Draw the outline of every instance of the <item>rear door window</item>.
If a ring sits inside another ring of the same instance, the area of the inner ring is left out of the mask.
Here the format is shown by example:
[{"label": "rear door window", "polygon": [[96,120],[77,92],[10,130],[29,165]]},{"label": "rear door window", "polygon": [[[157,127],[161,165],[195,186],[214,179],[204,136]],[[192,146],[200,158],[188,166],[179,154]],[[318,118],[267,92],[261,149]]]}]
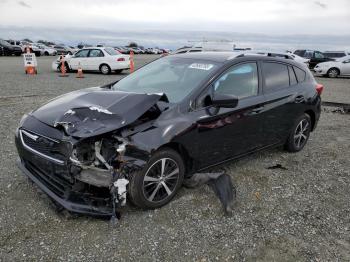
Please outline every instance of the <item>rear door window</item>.
[{"label": "rear door window", "polygon": [[262,67],[264,79],[264,92],[266,93],[281,89],[288,87],[289,87],[290,84],[288,67],[286,65],[278,63],[270,62],[263,62],[263,67]]},{"label": "rear door window", "polygon": [[323,53],[316,51],[315,54],[315,58],[322,59],[326,57],[324,56]]},{"label": "rear door window", "polygon": [[313,51],[305,51],[304,56],[302,57],[307,58],[311,59],[313,57],[314,53]]},{"label": "rear door window", "polygon": [[98,49],[94,49],[90,51],[89,57],[103,57],[104,55],[102,51]]},{"label": "rear door window", "polygon": [[290,83],[291,86],[297,84],[297,81],[295,73],[292,67],[290,66],[288,66],[289,73]]}]

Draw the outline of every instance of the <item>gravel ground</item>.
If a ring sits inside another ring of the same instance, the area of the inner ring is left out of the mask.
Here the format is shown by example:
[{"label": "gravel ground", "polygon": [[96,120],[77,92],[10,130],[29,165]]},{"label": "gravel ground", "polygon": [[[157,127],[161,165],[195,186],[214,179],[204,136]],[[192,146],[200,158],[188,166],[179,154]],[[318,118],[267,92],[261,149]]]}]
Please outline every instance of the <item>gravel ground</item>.
[{"label": "gravel ground", "polygon": [[[278,148],[259,153],[238,161],[232,162],[215,169],[224,169],[232,178],[237,190],[237,202],[232,216],[225,216],[218,201],[211,190],[205,186],[194,189],[181,189],[176,198],[168,205],[158,210],[144,211],[127,206],[118,227],[110,228],[108,221],[84,216],[68,217],[56,212],[49,200],[24,177],[14,164],[17,156],[14,143],[14,131],[22,115],[55,96],[79,88],[111,82],[120,75],[103,76],[99,74],[86,74],[84,79],[76,79],[74,75],[61,79],[47,67],[54,58],[39,58],[39,76],[24,76],[21,58],[0,58],[0,112],[2,123],[0,127],[0,138],[2,142],[0,189],[0,261],[189,261],[350,261],[350,198],[349,194],[350,176],[350,115],[334,113],[327,109],[322,115],[317,130],[311,134],[311,138],[303,151],[296,154],[287,153]],[[136,56],[136,66],[148,61],[150,56]],[[349,87],[350,79],[335,79],[336,83]],[[266,169],[279,163],[287,169]]]},{"label": "gravel ground", "polygon": [[324,85],[324,89],[322,97],[324,101],[331,102],[346,103],[350,103],[350,77],[343,77],[334,79],[323,77],[316,77],[316,81],[319,83]]}]

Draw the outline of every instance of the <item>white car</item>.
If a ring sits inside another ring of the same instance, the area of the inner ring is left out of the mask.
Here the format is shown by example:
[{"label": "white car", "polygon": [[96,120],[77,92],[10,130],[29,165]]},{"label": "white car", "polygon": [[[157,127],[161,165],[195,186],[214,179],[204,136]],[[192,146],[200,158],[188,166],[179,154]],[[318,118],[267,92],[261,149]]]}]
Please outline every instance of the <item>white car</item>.
[{"label": "white car", "polygon": [[[89,48],[84,48],[80,50],[73,55],[66,55],[64,59],[65,59],[65,66],[67,71],[72,70],[76,70],[80,67],[85,71],[99,71],[103,74],[108,74],[112,71],[116,71],[117,73],[121,73],[122,71],[130,68],[130,59],[129,55],[124,55],[119,53],[110,47],[91,47]],[[60,57],[52,63],[52,70],[59,71],[61,66]]]},{"label": "white car", "polygon": [[332,61],[324,62],[317,64],[314,69],[317,76],[318,75],[327,76],[331,78],[334,78],[340,76],[350,76],[350,55],[337,59],[336,61]]},{"label": "white car", "polygon": [[58,52],[54,49],[43,44],[39,43],[38,43],[33,44],[38,47],[41,51],[41,55],[51,56],[55,56],[57,53]]}]

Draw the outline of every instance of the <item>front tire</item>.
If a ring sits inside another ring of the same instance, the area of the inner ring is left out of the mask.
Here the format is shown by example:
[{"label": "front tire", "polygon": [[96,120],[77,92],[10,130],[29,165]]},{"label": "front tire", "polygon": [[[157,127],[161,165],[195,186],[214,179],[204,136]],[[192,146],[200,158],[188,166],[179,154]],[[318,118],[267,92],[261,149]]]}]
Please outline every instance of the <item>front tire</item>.
[{"label": "front tire", "polygon": [[335,68],[330,68],[327,73],[327,76],[330,78],[334,78],[338,77],[340,73],[339,69]]},{"label": "front tire", "polygon": [[184,178],[185,168],[183,160],[177,152],[171,149],[164,149],[155,153],[144,168],[140,171],[130,174],[129,179],[129,185],[128,189],[129,197],[132,203],[141,208],[150,209],[158,208],[170,202],[181,186]]},{"label": "front tire", "polygon": [[309,138],[311,130],[311,119],[309,115],[307,114],[303,114],[296,120],[285,145],[285,149],[290,152],[298,152],[302,150],[306,144]]}]

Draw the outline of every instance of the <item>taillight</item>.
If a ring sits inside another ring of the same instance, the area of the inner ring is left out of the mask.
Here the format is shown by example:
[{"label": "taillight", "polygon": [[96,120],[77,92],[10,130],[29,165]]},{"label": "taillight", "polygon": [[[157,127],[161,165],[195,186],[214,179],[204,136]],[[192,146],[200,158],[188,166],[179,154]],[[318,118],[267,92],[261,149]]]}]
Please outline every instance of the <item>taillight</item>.
[{"label": "taillight", "polygon": [[125,58],[118,58],[117,61],[125,61]]},{"label": "taillight", "polygon": [[322,84],[317,84],[316,86],[316,90],[319,95],[321,95],[323,91],[324,87]]}]

